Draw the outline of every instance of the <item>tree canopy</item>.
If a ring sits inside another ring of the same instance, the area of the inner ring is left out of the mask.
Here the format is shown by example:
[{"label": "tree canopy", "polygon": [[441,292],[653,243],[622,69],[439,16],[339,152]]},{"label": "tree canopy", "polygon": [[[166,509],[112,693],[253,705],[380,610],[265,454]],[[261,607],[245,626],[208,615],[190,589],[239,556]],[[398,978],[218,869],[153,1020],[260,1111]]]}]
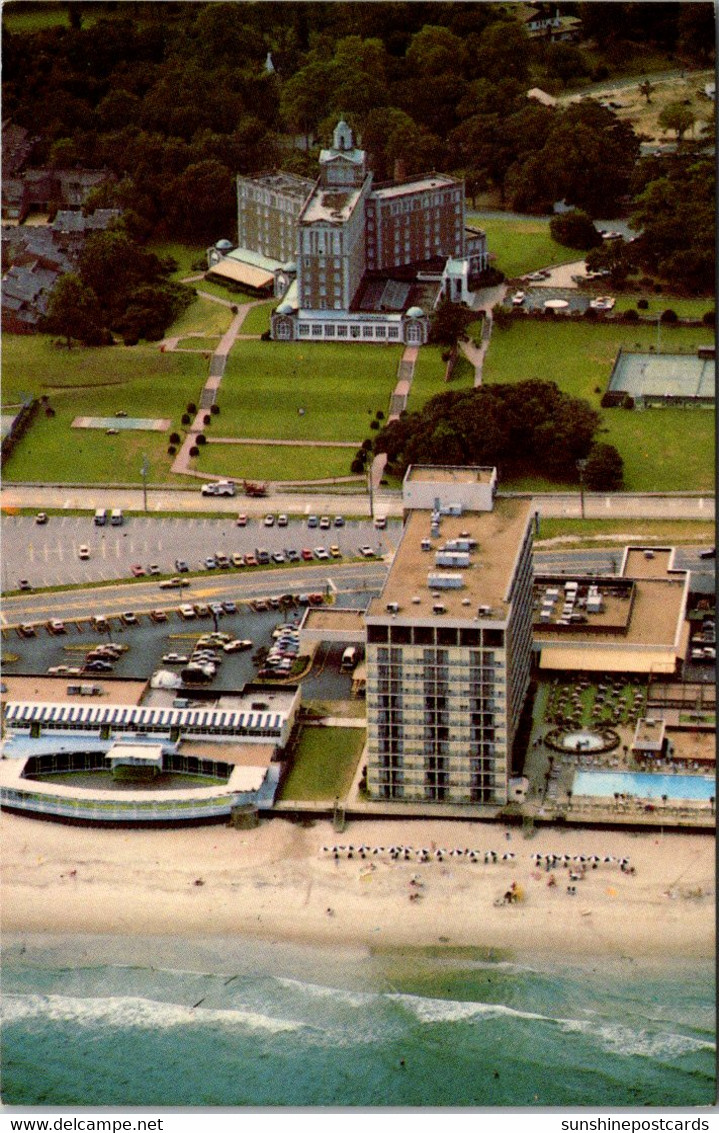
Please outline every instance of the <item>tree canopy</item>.
[{"label": "tree canopy", "polygon": [[552,478],[577,480],[576,461],[588,457],[600,419],[599,414],[585,401],[561,392],[555,383],[533,379],[513,384],[493,384],[466,391],[454,391],[436,395],[419,412],[404,414],[380,431],[374,442],[374,453],[386,453],[391,470],[401,475],[411,463],[478,464],[497,466],[502,478],[522,474],[544,475]]}]

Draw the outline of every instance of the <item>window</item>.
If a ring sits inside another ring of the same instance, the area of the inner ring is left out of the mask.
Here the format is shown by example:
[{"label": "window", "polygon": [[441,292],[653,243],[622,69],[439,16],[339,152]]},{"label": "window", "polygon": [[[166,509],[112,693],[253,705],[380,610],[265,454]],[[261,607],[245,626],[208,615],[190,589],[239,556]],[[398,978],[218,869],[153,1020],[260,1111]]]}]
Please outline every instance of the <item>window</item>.
[{"label": "window", "polygon": [[365,338],[373,338],[373,326],[363,326],[362,335]]},{"label": "window", "polygon": [[309,329],[309,324],[301,323],[299,325],[299,336],[308,336],[310,328]]},{"label": "window", "polygon": [[386,338],[386,328],[382,326],[377,326],[375,329],[375,338]]},{"label": "window", "polygon": [[390,327],[388,330],[388,337],[392,339],[399,339],[399,328],[395,327]]},{"label": "window", "polygon": [[330,324],[326,324],[324,327],[324,333],[325,337],[335,337],[335,329],[334,325]]},{"label": "window", "polygon": [[323,330],[322,325],[316,324],[312,324],[312,336],[321,336]]},{"label": "window", "polygon": [[[341,325],[337,327],[337,337],[347,337],[347,327]],[[339,304],[335,304],[336,308]]]},{"label": "window", "polygon": [[350,329],[352,338],[359,338],[361,334],[361,328],[357,325],[353,325]]}]

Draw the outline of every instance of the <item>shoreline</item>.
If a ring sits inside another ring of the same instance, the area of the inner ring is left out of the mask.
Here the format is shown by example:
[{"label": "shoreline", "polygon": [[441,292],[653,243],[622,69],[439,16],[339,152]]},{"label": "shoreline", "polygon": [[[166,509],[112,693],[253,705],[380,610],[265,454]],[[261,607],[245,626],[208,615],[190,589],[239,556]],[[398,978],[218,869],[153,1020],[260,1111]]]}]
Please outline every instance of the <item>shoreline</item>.
[{"label": "shoreline", "polygon": [[[456,821],[357,820],[339,835],[326,820],[303,826],[275,817],[246,832],[220,826],[154,831],[66,826],[3,813],[2,928],[6,938],[98,937],[113,938],[249,941],[366,951],[439,948],[447,952],[467,948],[513,958],[549,959],[600,956],[631,960],[714,959],[715,860],[713,835],[646,833],[548,827],[525,839],[519,831],[487,823]],[[337,844],[489,849],[516,854],[514,861],[492,864],[448,857],[418,865],[416,859],[392,861],[386,854],[335,861],[321,850]],[[549,874],[530,861],[533,853],[554,853],[628,856],[637,873],[624,875],[615,864],[588,870],[575,895],[567,894],[568,870],[555,869],[557,885],[548,887]],[[500,902],[514,881],[524,898],[511,906]]]}]

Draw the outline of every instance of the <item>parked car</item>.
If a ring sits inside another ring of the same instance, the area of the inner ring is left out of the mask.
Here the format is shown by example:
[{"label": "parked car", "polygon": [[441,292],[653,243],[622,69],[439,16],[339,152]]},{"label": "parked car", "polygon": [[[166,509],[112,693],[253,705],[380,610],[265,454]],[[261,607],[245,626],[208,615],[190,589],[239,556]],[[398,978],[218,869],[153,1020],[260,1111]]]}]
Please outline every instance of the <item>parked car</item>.
[{"label": "parked car", "polygon": [[343,516],[337,515],[334,519],[334,527],[341,527],[345,526],[345,520]]},{"label": "parked car", "polygon": [[210,610],[208,605],[204,603],[194,603],[194,611],[197,617],[210,617]]},{"label": "parked car", "polygon": [[32,591],[32,586],[29,580],[25,578],[19,579],[18,586],[19,590],[24,591]]},{"label": "parked car", "polygon": [[264,548],[256,548],[255,554],[257,563],[260,565],[268,565],[270,562],[270,554],[268,550]]},{"label": "parked car", "polygon": [[313,554],[310,548],[303,548],[301,554],[302,559],[305,561],[311,561],[313,558]]},{"label": "parked car", "polygon": [[293,548],[285,549],[284,553],[287,561],[291,563],[296,563],[301,561],[301,557],[298,551]]},{"label": "parked car", "polygon": [[83,544],[79,546],[78,551],[78,555],[79,559],[85,561],[90,559],[90,550],[88,546]]},{"label": "parked car", "polygon": [[715,546],[708,549],[701,551],[699,555],[700,559],[714,559],[716,556],[716,550]]},{"label": "parked car", "polygon": [[129,611],[125,611],[120,617],[121,622],[127,626],[134,625],[138,625],[138,619],[136,613]]},{"label": "parked car", "polygon": [[162,656],[162,662],[166,664],[186,664],[188,660],[188,656],[174,652],[170,652]]},{"label": "parked car", "polygon": [[156,576],[162,573],[159,564],[151,564],[148,568],[148,574],[151,576]]},{"label": "parked car", "polygon": [[99,659],[88,662],[84,667],[85,671],[90,672],[111,672],[113,669],[112,662]]},{"label": "parked car", "polygon": [[274,526],[275,522],[275,516],[272,514],[267,514],[264,519],[264,526],[269,528]]},{"label": "parked car", "polygon": [[329,549],[331,557],[335,559],[341,558],[342,554],[338,545],[332,544]]},{"label": "parked car", "polygon": [[229,557],[224,554],[219,554],[215,556],[217,567],[220,569],[228,569],[232,566]]},{"label": "parked car", "polygon": [[149,616],[152,621],[156,623],[163,623],[167,621],[168,617],[167,613],[163,610],[159,609],[155,609],[150,611]]},{"label": "parked car", "polygon": [[370,546],[366,545],[359,548],[359,554],[366,558],[371,558],[375,557],[375,550]]},{"label": "parked car", "polygon": [[211,613],[218,617],[225,616],[225,611],[224,606],[222,602],[214,602],[210,604],[210,609]]},{"label": "parked car", "polygon": [[326,548],[320,546],[314,549],[314,555],[316,559],[323,561],[330,559],[330,555]]},{"label": "parked car", "polygon": [[271,557],[273,562],[277,564],[283,564],[285,561],[285,557],[282,552],[278,551],[279,552],[273,552]]},{"label": "parked car", "polygon": [[379,530],[385,529],[387,524],[387,520],[385,516],[381,515],[377,515],[374,520],[374,527]]},{"label": "parked car", "polygon": [[279,527],[288,527],[288,516],[284,514],[280,514],[277,519],[277,523]]},{"label": "parked car", "polygon": [[242,513],[237,516],[236,525],[241,527],[245,527],[248,522],[248,518],[246,514]]},{"label": "parked car", "polygon": [[217,565],[216,559],[212,556],[209,556],[204,559],[204,568],[209,570],[216,569]]},{"label": "parked car", "polygon": [[318,517],[314,515],[310,515],[307,520],[307,524],[308,528],[315,528],[319,526],[319,521]]},{"label": "parked car", "polygon": [[187,561],[183,559],[175,559],[175,567],[177,571],[181,573],[185,573],[189,571],[189,565]]},{"label": "parked car", "polygon": [[133,576],[136,577],[144,577],[146,573],[144,567],[140,564],[133,564],[130,569]]},{"label": "parked car", "polygon": [[52,635],[65,634],[67,631],[64,622],[59,619],[51,619],[46,623],[46,627]]},{"label": "parked car", "polygon": [[233,565],[238,568],[241,568],[245,566],[245,562],[244,555],[238,552],[236,552],[231,555],[231,560]]},{"label": "parked car", "polygon": [[47,524],[48,520],[47,514],[43,512],[38,512],[35,518],[36,524],[41,525]]},{"label": "parked car", "polygon": [[524,303],[526,296],[525,292],[523,290],[519,290],[514,293],[512,300],[512,305],[516,307],[520,306]]},{"label": "parked car", "polygon": [[184,604],[179,607],[178,612],[184,620],[192,620],[196,616],[194,607],[190,604]]},{"label": "parked car", "polygon": [[237,612],[237,607],[235,602],[231,600],[227,600],[222,603],[224,610],[225,614],[233,614]]},{"label": "parked car", "polygon": [[107,619],[103,616],[93,616],[91,619],[91,623],[97,632],[109,632],[110,628],[110,625]]},{"label": "parked car", "polygon": [[36,637],[36,629],[34,625],[30,623],[22,623],[17,628],[18,635],[24,638]]},{"label": "parked car", "polygon": [[223,647],[224,652],[231,653],[252,649],[253,643],[250,639],[236,639],[224,644]]},{"label": "parked car", "polygon": [[258,564],[254,554],[252,553],[246,553],[244,557],[245,565],[248,566],[257,566]]},{"label": "parked car", "polygon": [[319,528],[322,530],[328,530],[331,526],[331,521],[329,516],[322,516],[319,523]]}]

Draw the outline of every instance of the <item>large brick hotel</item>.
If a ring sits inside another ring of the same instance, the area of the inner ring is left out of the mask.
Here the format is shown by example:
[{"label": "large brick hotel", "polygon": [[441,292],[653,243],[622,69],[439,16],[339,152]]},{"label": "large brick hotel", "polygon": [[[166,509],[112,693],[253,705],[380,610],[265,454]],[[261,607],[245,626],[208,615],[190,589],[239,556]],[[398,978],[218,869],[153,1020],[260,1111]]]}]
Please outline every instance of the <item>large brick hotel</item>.
[{"label": "large brick hotel", "polygon": [[312,340],[425,343],[428,331],[428,310],[441,294],[459,302],[469,300],[473,281],[489,264],[484,232],[465,226],[464,182],[444,174],[432,173],[416,178],[375,185],[363,150],[356,148],[351,129],[341,120],[335,129],[332,148],[320,151],[320,173],[316,182],[279,171],[237,178],[238,247],[222,240],[207,253],[211,273],[277,296],[281,301],[271,321],[274,340]]}]

